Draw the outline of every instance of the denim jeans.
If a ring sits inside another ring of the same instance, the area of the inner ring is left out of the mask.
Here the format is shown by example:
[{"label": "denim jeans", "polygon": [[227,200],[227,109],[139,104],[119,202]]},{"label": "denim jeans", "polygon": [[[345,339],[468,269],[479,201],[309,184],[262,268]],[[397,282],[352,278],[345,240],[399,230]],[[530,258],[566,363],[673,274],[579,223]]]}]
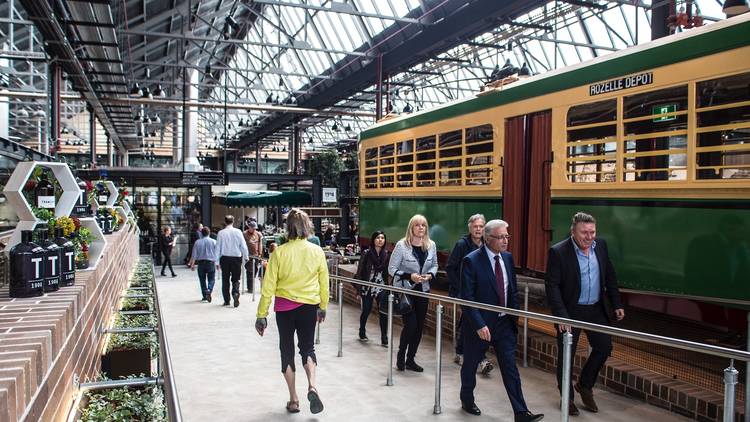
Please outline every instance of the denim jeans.
[{"label": "denim jeans", "polygon": [[204,296],[211,294],[215,283],[215,276],[216,272],[215,263],[212,261],[205,260],[205,261],[202,260],[198,262],[197,269],[201,291]]}]

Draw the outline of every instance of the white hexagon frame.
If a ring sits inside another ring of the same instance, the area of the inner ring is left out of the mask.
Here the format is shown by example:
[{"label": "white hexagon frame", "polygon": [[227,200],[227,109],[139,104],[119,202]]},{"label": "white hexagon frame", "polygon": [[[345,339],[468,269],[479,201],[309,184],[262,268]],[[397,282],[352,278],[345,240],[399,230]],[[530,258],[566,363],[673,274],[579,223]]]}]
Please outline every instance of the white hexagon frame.
[{"label": "white hexagon frame", "polygon": [[92,183],[95,185],[102,182],[109,192],[107,200],[105,204],[100,203],[98,195],[94,195],[94,202],[90,205],[92,205],[92,209],[95,213],[100,206],[114,207],[116,201],[119,194],[119,192],[114,182],[106,180],[98,180]]},{"label": "white hexagon frame", "polygon": [[21,242],[21,230],[33,230],[39,222],[32,212],[31,206],[26,200],[22,192],[28,180],[37,166],[44,167],[51,170],[63,190],[55,208],[55,217],[69,216],[78,199],[81,192],[75,178],[67,164],[54,162],[40,162],[33,161],[19,163],[7,183],[3,192],[13,209],[15,209],[20,221],[17,225],[6,247],[8,251],[16,244]]},{"label": "white hexagon frame", "polygon": [[118,228],[117,232],[118,232],[124,228],[124,227],[128,222],[128,216],[125,210],[122,206],[115,206],[114,208],[117,214],[118,214],[123,217],[123,224]]},{"label": "white hexagon frame", "polygon": [[98,240],[93,240],[89,246],[89,267],[85,269],[81,269],[76,271],[91,271],[95,269],[99,262],[103,254],[107,244],[107,241],[102,231],[96,222],[95,218],[89,217],[84,218],[80,218],[81,227],[88,228]]}]

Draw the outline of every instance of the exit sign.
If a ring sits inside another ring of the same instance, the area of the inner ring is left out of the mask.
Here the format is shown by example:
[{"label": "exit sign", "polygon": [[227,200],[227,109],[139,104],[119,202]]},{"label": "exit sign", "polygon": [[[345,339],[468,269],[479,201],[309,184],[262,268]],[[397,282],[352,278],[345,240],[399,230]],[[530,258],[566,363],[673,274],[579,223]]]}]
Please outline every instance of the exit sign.
[{"label": "exit sign", "polygon": [[[652,106],[652,115],[655,115],[667,113],[672,113],[677,111],[677,104],[666,104],[664,105]],[[661,116],[653,119],[653,122],[662,122],[676,120],[677,116],[672,115],[670,116]]]}]

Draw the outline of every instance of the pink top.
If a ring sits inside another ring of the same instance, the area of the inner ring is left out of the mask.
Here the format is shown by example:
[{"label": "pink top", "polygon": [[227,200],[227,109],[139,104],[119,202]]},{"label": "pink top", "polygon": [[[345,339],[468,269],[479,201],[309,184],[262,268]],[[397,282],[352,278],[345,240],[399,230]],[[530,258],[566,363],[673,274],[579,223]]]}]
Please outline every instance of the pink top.
[{"label": "pink top", "polygon": [[274,305],[274,311],[279,312],[290,311],[299,307],[303,305],[303,303],[299,303],[283,297],[277,296],[276,295]]}]

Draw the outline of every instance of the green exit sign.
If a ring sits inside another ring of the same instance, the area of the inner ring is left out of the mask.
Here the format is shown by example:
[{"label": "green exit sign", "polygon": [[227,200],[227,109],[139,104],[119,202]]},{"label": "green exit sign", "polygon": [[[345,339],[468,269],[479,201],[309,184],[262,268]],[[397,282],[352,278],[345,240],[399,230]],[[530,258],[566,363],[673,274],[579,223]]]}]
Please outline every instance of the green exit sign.
[{"label": "green exit sign", "polygon": [[[677,111],[677,104],[666,104],[664,105],[652,106],[652,115],[664,114],[667,113],[672,113]],[[662,122],[675,120],[678,117],[673,115],[671,116],[664,116],[658,117],[653,119],[653,122]]]}]

